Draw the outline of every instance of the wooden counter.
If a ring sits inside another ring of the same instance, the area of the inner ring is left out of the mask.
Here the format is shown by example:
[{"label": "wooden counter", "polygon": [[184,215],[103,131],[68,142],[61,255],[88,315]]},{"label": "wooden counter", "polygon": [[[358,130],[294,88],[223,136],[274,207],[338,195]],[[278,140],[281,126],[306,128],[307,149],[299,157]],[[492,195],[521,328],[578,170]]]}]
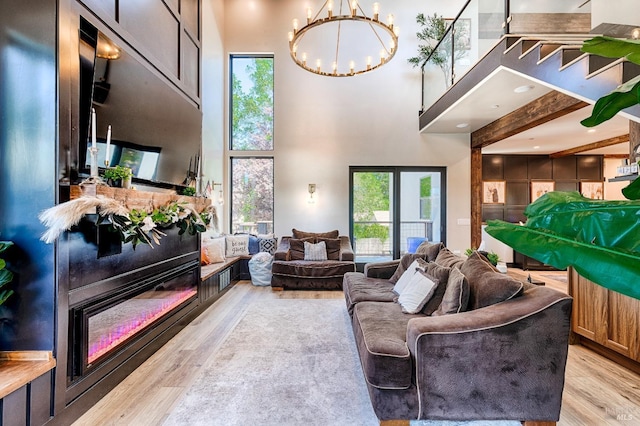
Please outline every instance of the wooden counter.
[{"label": "wooden counter", "polygon": [[56,366],[56,362],[51,352],[37,351],[29,351],[27,352],[0,352],[0,399],[3,398],[51,370]]}]

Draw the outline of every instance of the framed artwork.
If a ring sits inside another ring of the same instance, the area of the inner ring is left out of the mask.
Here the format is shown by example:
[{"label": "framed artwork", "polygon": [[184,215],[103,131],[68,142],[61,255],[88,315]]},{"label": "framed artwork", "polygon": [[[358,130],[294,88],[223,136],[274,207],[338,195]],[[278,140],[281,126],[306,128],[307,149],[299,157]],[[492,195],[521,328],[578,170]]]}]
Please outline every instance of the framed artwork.
[{"label": "framed artwork", "polygon": [[505,199],[506,181],[484,181],[483,184],[483,203],[488,204],[496,204],[505,203]]},{"label": "framed artwork", "polygon": [[594,199],[604,199],[604,183],[600,181],[585,181],[580,183],[580,191],[583,196],[587,198]]},{"label": "framed artwork", "polygon": [[531,184],[531,202],[533,202],[548,192],[554,191],[555,185],[555,181],[532,181]]},{"label": "framed artwork", "polygon": [[[456,23],[455,30],[455,34],[454,38],[456,50],[471,50],[471,19],[465,18],[460,18]],[[444,18],[445,25],[448,27],[453,23],[454,19],[450,18]]]}]

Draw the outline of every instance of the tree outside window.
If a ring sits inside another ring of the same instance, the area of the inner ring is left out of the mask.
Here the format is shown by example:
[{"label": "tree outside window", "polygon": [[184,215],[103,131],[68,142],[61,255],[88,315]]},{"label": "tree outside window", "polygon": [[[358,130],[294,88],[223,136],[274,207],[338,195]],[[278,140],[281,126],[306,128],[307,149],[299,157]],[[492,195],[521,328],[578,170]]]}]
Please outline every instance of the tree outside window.
[{"label": "tree outside window", "polygon": [[232,55],[231,60],[231,141],[230,146],[232,151],[231,166],[231,216],[233,232],[268,233],[273,232],[274,178],[274,160],[272,156],[255,157],[255,151],[272,151],[274,144],[273,132],[274,114],[273,93],[274,89],[273,56]]}]

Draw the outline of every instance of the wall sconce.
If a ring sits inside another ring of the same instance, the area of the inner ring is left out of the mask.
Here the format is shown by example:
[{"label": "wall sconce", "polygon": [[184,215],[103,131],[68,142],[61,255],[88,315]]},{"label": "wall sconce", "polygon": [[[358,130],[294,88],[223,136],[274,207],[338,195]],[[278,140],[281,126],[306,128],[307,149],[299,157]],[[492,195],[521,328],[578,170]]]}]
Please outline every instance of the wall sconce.
[{"label": "wall sconce", "polygon": [[316,191],[316,184],[309,184],[308,186],[308,190],[309,194],[308,203],[311,204],[315,203],[315,199],[314,199],[313,195]]},{"label": "wall sconce", "polygon": [[222,186],[224,184],[220,183],[216,183],[215,180],[212,184],[212,189],[213,187],[214,191],[216,186],[220,186],[220,188],[218,196],[218,201],[217,201],[219,205],[223,205],[224,204],[224,200]]}]

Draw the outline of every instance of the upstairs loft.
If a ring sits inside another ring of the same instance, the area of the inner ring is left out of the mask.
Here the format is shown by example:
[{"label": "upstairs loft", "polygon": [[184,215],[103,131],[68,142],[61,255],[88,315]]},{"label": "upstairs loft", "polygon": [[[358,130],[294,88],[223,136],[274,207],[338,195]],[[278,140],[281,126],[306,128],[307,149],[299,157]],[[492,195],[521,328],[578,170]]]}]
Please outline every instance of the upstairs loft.
[{"label": "upstairs loft", "polygon": [[[640,106],[629,108],[609,122],[600,126],[597,135],[588,135],[578,122],[591,114],[589,105],[621,84],[640,74],[640,67],[623,59],[615,60],[580,52],[583,41],[602,34],[622,38],[631,38],[636,26],[617,24],[600,24],[591,30],[592,18],[588,2],[572,2],[563,10],[540,4],[536,10],[528,10],[516,1],[508,1],[504,10],[491,14],[482,9],[486,2],[468,1],[435,50],[448,58],[446,63],[430,60],[423,66],[423,107],[420,113],[420,130],[424,133],[471,133],[473,148],[485,148],[505,138],[553,120],[553,127],[545,127],[535,145],[528,141],[531,137],[514,138],[490,147],[494,151],[517,154],[551,154],[588,145],[606,139],[610,146],[590,153],[622,155],[630,149],[620,144],[628,141],[629,120],[640,121]],[[497,128],[505,125],[507,115],[517,110],[526,117],[528,110],[542,109],[549,108],[545,117],[526,123],[511,123],[512,128],[506,133],[495,132]],[[464,53],[459,37],[466,34],[470,34]],[[442,73],[450,77],[443,86]],[[473,55],[479,59],[472,64]]]}]

